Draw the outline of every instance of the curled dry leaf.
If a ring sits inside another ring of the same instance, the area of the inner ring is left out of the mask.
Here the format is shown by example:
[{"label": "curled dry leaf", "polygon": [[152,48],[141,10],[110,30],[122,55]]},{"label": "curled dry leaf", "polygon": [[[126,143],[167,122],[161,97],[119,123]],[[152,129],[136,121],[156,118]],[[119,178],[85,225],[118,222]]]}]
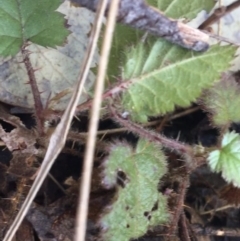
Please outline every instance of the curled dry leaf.
[{"label": "curled dry leaf", "polygon": [[220,190],[220,198],[221,198],[227,201],[227,204],[236,205],[234,206],[239,207],[240,205],[240,190],[239,188],[232,185],[233,184],[229,184],[227,185]]},{"label": "curled dry leaf", "polygon": [[[35,44],[30,44],[27,48],[30,53],[30,59],[35,72],[44,107],[48,102],[49,108],[56,110],[64,110],[70,98],[76,82],[83,57],[88,41],[88,37],[94,17],[93,13],[84,8],[76,8],[70,5],[69,1],[64,1],[57,10],[58,11],[66,15],[67,22],[72,33],[68,36],[66,45],[55,49],[42,47]],[[14,57],[4,58],[0,58],[0,100],[13,105],[32,109],[34,105],[32,94],[27,74],[24,64],[22,62],[23,58],[21,52]],[[90,90],[95,78],[94,74],[90,72],[85,87],[86,90]],[[80,99],[79,103],[84,102],[88,96],[86,92]],[[98,55],[96,52],[92,67],[94,67],[98,60]]]},{"label": "curled dry leaf", "polygon": [[26,217],[26,218],[31,224],[34,229],[39,240],[59,240],[66,241],[73,240],[75,218],[73,212],[70,211],[70,208],[72,208],[71,199],[68,197],[63,197],[53,203],[48,207],[42,207],[38,205],[34,204],[31,207]]},{"label": "curled dry leaf", "polygon": [[16,234],[16,239],[14,240],[19,241],[23,240],[28,241],[33,241],[35,240],[34,236],[34,232],[33,232],[31,224],[26,220],[24,220],[19,229],[17,233]]},{"label": "curled dry leaf", "polygon": [[13,129],[9,132],[5,131],[3,127],[0,124],[0,137],[5,144],[7,148],[11,151],[21,150],[22,153],[26,153],[37,154],[38,152],[34,145],[35,145],[37,137],[37,132],[33,129],[27,129],[25,126],[18,117],[11,115],[1,104],[0,106],[0,110],[1,114],[0,119],[9,124],[12,125]]},{"label": "curled dry leaf", "polygon": [[36,136],[34,131],[33,130],[29,130],[26,128],[21,128],[19,127],[14,129],[9,133],[4,131],[4,130],[1,125],[0,128],[0,137],[3,141],[10,151],[18,150],[22,150],[23,153],[27,151],[33,154],[38,154],[33,150],[35,150],[34,145],[36,142]]},{"label": "curled dry leaf", "polygon": [[29,154],[22,154],[16,153],[11,160],[10,165],[10,166],[8,169],[8,173],[12,175],[20,177],[31,178],[36,173],[37,169],[33,164],[37,162],[36,158],[33,156],[29,156]]}]

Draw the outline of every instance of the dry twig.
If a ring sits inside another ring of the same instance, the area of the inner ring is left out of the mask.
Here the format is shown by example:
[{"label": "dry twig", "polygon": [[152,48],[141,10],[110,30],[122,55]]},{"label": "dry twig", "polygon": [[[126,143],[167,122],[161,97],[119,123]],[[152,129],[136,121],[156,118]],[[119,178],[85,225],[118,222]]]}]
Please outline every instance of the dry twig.
[{"label": "dry twig", "polygon": [[[97,77],[95,90],[94,95],[93,104],[90,123],[89,136],[87,140],[86,149],[84,160],[83,175],[80,190],[80,197],[77,215],[76,224],[76,230],[75,241],[84,241],[85,237],[87,218],[90,188],[91,182],[92,166],[94,158],[95,147],[96,143],[97,131],[100,114],[102,96],[104,88],[104,84],[105,76],[108,64],[108,59],[110,52],[111,45],[115,24],[117,13],[119,0],[113,0],[111,4],[107,23],[105,32],[103,45],[101,53],[101,58],[99,62],[99,67]],[[102,1],[101,5],[105,8],[107,1]]]},{"label": "dry twig", "polygon": [[[196,51],[206,51],[210,45],[208,44],[209,36],[208,35],[181,22],[171,19],[167,17],[161,12],[157,9],[150,6],[146,4],[145,0],[120,0],[120,5],[119,7],[117,20],[122,23],[138,29],[144,30],[145,31],[156,36],[162,37],[169,41],[182,47]],[[95,11],[97,6],[98,0],[71,0],[71,2],[78,4],[91,10]],[[107,2],[111,2],[110,0]]]}]

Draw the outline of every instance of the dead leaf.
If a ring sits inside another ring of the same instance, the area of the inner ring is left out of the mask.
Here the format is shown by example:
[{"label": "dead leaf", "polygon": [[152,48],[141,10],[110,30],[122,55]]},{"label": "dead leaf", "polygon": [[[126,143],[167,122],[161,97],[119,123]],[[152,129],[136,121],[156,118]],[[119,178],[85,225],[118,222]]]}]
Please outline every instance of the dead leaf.
[{"label": "dead leaf", "polygon": [[[49,97],[54,99],[63,93],[66,93],[57,104],[56,102],[50,106],[52,109],[61,111],[65,109],[67,105],[75,86],[86,47],[88,43],[88,37],[95,14],[84,8],[76,8],[70,5],[70,1],[64,1],[57,10],[66,15],[66,18],[70,26],[69,29],[73,32],[68,36],[66,45],[62,47],[57,47],[57,49],[45,48],[35,44],[30,44],[27,49],[30,51],[30,59],[35,72],[42,100],[44,107],[48,103]],[[0,100],[6,103],[16,106],[33,109],[34,103],[32,94],[27,74],[25,66],[22,62],[23,58],[21,52],[17,56],[10,58],[0,58]],[[90,72],[85,87],[87,92],[92,86],[95,79],[93,72]],[[85,92],[78,102],[83,103],[89,95]],[[98,60],[98,55],[96,52],[92,66],[95,67]]]}]

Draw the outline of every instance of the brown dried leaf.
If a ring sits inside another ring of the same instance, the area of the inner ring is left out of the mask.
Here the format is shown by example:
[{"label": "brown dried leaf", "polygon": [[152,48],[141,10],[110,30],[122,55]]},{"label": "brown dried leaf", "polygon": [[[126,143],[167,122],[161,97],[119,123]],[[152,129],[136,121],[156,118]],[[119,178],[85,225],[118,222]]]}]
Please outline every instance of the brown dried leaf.
[{"label": "brown dried leaf", "polygon": [[36,142],[36,136],[34,131],[29,130],[25,128],[17,128],[13,130],[9,133],[5,132],[1,125],[0,128],[0,137],[3,141],[9,150],[12,151],[17,150],[21,150],[23,154],[25,152],[35,154],[37,154],[37,150],[35,149],[34,145]]},{"label": "brown dried leaf", "polygon": [[[56,49],[42,47],[36,44],[31,43],[26,49],[32,53],[29,56],[34,70],[38,85],[41,94],[41,98],[44,106],[48,103],[49,98],[58,98],[60,93],[65,92],[66,94],[56,103],[49,103],[51,104],[50,108],[61,111],[65,109],[70,99],[76,83],[79,72],[79,68],[82,63],[84,54],[88,41],[88,35],[93,24],[94,14],[85,8],[79,8],[71,7],[69,1],[65,0],[56,11],[63,13],[66,17],[71,33],[68,37],[65,45]],[[6,103],[26,108],[33,109],[34,107],[34,101],[30,85],[26,84],[29,80],[25,66],[22,62],[23,56],[19,52],[16,56],[7,58],[0,58],[0,100]],[[95,75],[91,70],[88,77],[88,80],[85,85],[85,90],[88,91],[92,86],[95,80]],[[85,92],[80,98],[79,103],[83,102],[88,98],[88,94]],[[98,53],[96,53],[91,67],[95,67],[98,61]]]},{"label": "brown dried leaf", "polygon": [[0,163],[0,191],[3,191],[5,189],[6,185],[6,174],[7,168],[4,164]]},{"label": "brown dried leaf", "polygon": [[35,240],[33,230],[31,225],[30,224],[27,220],[24,220],[16,234],[16,241],[33,241]]},{"label": "brown dried leaf", "polygon": [[227,185],[223,188],[221,189],[220,194],[220,198],[221,198],[227,201],[227,203],[231,205],[231,204],[237,206],[235,207],[239,207],[240,205],[240,189],[230,184],[228,185]]},{"label": "brown dried leaf", "polygon": [[19,155],[19,153],[18,153],[14,155],[10,163],[10,166],[8,170],[9,173],[20,177],[30,178],[36,173],[37,169],[37,168],[34,167],[34,163],[36,162],[36,158],[33,156],[29,156],[29,154],[23,154]]},{"label": "brown dried leaf", "polygon": [[14,127],[15,127],[12,131],[8,132],[5,131],[1,125],[0,126],[0,137],[10,151],[19,150],[21,150],[22,153],[26,152],[27,153],[37,154],[38,150],[34,147],[37,138],[37,134],[34,130],[30,130],[26,128],[19,118],[9,113],[4,107],[4,106],[0,105],[0,110],[1,114],[0,119],[10,124]]}]

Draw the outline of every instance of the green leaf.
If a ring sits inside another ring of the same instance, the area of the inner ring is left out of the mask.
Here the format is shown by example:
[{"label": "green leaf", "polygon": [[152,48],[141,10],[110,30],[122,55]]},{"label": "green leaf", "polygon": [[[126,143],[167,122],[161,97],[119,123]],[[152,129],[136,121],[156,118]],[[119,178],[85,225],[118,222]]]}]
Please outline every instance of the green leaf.
[{"label": "green leaf", "polygon": [[[57,9],[65,18],[69,25],[70,33],[64,46],[57,47],[57,49],[43,47],[33,43],[29,43],[25,49],[31,53],[29,56],[33,70],[36,69],[35,75],[41,95],[41,99],[43,106],[47,106],[50,109],[58,111],[62,111],[66,109],[77,81],[79,73],[79,66],[81,66],[84,60],[85,51],[89,41],[89,34],[94,22],[95,14],[87,9],[85,8],[78,8],[71,6],[69,1],[64,1]],[[32,110],[34,107],[34,100],[30,85],[25,85],[29,77],[26,70],[26,66],[21,61],[23,58],[21,51],[18,54],[12,57],[0,58],[0,101],[16,106],[20,106]],[[88,91],[92,88],[95,80],[95,76],[92,71],[90,71],[84,87],[85,90],[79,99],[79,104],[85,102],[89,97]],[[99,60],[98,50],[96,50],[94,56],[91,67],[96,67]]]},{"label": "green leaf", "polygon": [[125,110],[132,114],[132,118],[137,121],[147,121],[147,116],[155,116],[169,112],[174,110],[175,106],[186,107],[188,106],[199,97],[203,89],[210,87],[219,77],[220,73],[228,68],[235,52],[236,48],[232,46],[221,46],[217,45],[213,46],[205,53],[196,53],[171,44],[163,40],[153,40],[146,43],[139,43],[137,46],[126,52],[126,62],[123,69],[123,79],[129,82],[129,87],[123,95],[122,102]]},{"label": "green leaf", "polygon": [[121,70],[120,66],[123,64],[124,56],[124,49],[128,46],[132,46],[132,45],[137,43],[137,42],[143,34],[142,35],[142,31],[139,31],[128,26],[123,25],[121,24],[117,24],[115,28],[114,33],[111,51],[110,53],[110,57],[108,65],[108,75],[110,78],[114,76],[120,76],[121,74]]},{"label": "green leaf", "polygon": [[191,1],[185,0],[147,0],[148,3],[158,8],[165,13],[168,17],[177,18],[184,18],[193,19],[201,10],[205,10],[209,12],[214,6],[216,2],[213,0],[195,0]]},{"label": "green leaf", "polygon": [[[116,28],[114,33],[112,46],[110,55],[110,59],[108,67],[108,74],[111,82],[111,77],[120,76],[120,69],[119,64],[122,64],[124,60],[124,49],[125,49],[137,43],[144,34],[142,31],[136,30],[130,27],[119,24],[117,24]],[[187,0],[184,1],[186,2],[184,5],[183,0],[174,0],[176,1],[168,0],[147,0],[148,4],[157,8],[163,11],[165,10],[165,14],[170,17],[176,18],[180,18],[185,17],[190,19],[195,17],[200,11],[204,9],[208,11],[212,9],[215,4],[215,0],[194,0],[189,3]]]},{"label": "green leaf", "polygon": [[124,173],[121,180],[124,184],[124,187],[118,187],[118,192],[114,198],[115,202],[107,208],[109,212],[99,220],[104,231],[102,234],[104,240],[109,241],[127,241],[131,239],[140,237],[146,233],[148,228],[157,225],[164,223],[168,220],[169,215],[167,209],[166,199],[162,194],[158,192],[158,186],[160,178],[166,173],[166,168],[165,157],[159,146],[157,146],[145,140],[140,140],[137,145],[136,149],[134,150],[126,144],[120,143],[111,147],[111,152],[104,164],[104,177],[103,182],[107,188],[117,185],[118,172]]},{"label": "green leaf", "polygon": [[61,2],[60,0],[40,0],[36,1],[28,0],[0,0],[0,55],[5,56],[13,55],[17,54],[21,47],[26,41],[30,41],[43,46],[54,47],[57,45],[62,45],[67,36],[69,32],[64,26],[64,15],[54,11],[57,9]]},{"label": "green leaf", "polygon": [[224,135],[222,140],[221,147],[219,150],[215,150],[209,153],[207,160],[210,167],[214,172],[222,172],[222,177],[229,183],[233,183],[234,186],[239,187],[240,187],[240,174],[239,176],[240,169],[240,135],[234,132],[229,132]]},{"label": "green leaf", "polygon": [[211,119],[214,125],[219,126],[223,126],[231,124],[231,122],[240,122],[240,112],[237,111],[240,105],[240,87],[231,75],[226,74],[219,83],[217,83],[208,91],[204,95],[202,102],[206,110],[212,114]]}]

